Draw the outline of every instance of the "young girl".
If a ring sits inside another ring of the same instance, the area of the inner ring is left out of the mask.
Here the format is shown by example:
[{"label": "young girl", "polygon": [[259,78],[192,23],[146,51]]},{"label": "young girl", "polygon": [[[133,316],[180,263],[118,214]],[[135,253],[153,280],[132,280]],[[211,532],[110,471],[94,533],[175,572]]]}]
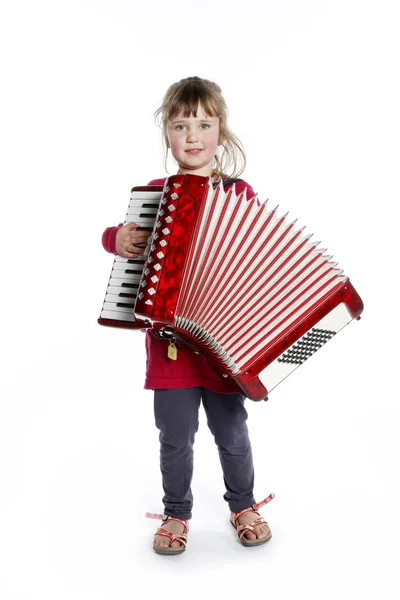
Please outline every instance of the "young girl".
[{"label": "young girl", "polygon": [[[193,498],[191,490],[193,467],[193,447],[195,434],[198,428],[198,410],[202,401],[207,417],[207,422],[218,448],[226,490],[224,497],[231,511],[230,519],[237,531],[241,542],[245,547],[263,544],[272,537],[268,523],[256,512],[258,508],[272,499],[272,495],[256,505],[253,494],[254,474],[251,446],[246,423],[247,417],[243,396],[233,380],[225,378],[199,355],[178,344],[176,360],[169,359],[167,351],[169,345],[147,330],[146,339],[147,361],[145,388],[154,390],[155,423],[160,432],[160,462],[164,495],[164,515],[146,514],[152,518],[163,518],[163,526],[156,531],[153,547],[156,552],[164,554],[179,554],[185,550],[192,511]],[[240,142],[229,129],[227,123],[227,108],[219,87],[214,83],[198,77],[189,77],[170,86],[156,115],[160,119],[166,150],[165,165],[169,149],[178,166],[180,174],[191,174],[209,177],[215,185],[222,179],[227,190],[233,184],[224,173],[229,172],[234,179],[244,171],[245,156]],[[147,241],[148,234],[136,231],[137,224],[106,228],[102,238],[104,249],[127,258],[136,258],[145,251],[139,245]],[[235,184],[237,194],[245,190],[248,199],[255,195],[252,189],[244,180],[237,180]],[[166,178],[151,180],[148,185],[163,185]]]}]

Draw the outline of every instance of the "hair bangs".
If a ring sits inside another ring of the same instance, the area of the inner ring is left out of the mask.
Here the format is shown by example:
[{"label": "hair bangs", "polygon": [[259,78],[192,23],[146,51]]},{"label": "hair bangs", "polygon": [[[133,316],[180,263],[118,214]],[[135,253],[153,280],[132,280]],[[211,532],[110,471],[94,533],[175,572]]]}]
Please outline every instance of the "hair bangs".
[{"label": "hair bangs", "polygon": [[188,118],[192,116],[196,118],[199,105],[200,104],[208,117],[214,116],[219,117],[215,100],[208,91],[194,86],[188,86],[180,91],[180,93],[171,103],[170,109],[167,118],[170,120],[178,115],[182,114],[184,118]]}]

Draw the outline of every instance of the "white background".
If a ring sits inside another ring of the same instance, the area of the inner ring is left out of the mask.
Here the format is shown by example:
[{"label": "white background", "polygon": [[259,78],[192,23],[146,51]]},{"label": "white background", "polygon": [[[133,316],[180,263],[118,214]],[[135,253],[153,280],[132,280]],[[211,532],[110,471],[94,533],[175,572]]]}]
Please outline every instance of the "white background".
[{"label": "white background", "polygon": [[[360,0],[250,0],[139,2],[126,0],[8,1],[1,8],[1,282],[0,545],[0,594],[3,599],[101,600],[192,595],[322,599],[398,598],[399,485],[398,480],[398,281],[399,121],[399,21],[396,2]],[[144,367],[143,334],[100,327],[97,323],[113,259],[101,247],[100,238],[105,227],[123,221],[131,188],[164,175],[161,138],[152,116],[169,84],[193,74],[219,82],[229,107],[231,128],[244,142],[249,163],[244,178],[265,198],[298,218],[332,253],[365,301],[363,320],[350,325],[271,394],[269,403],[247,403],[256,471],[256,496],[259,501],[273,490],[277,498],[262,511],[274,530],[270,544],[249,550],[239,545],[229,521],[217,451],[202,415],[195,448],[194,507],[188,551],[180,557],[160,557],[151,550],[152,535],[158,523],[144,519],[145,511],[161,512],[161,481],[158,465],[158,433],[153,423],[152,393],[143,391]]]}]

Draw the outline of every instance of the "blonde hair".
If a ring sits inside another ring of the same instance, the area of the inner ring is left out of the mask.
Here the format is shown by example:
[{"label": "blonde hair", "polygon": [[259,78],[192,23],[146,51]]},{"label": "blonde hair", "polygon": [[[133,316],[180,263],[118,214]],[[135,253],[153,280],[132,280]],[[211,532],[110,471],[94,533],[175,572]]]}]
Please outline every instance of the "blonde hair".
[{"label": "blonde hair", "polygon": [[169,87],[160,106],[154,115],[156,121],[162,131],[163,141],[165,148],[165,157],[164,164],[167,171],[168,145],[167,129],[168,121],[182,112],[185,118],[197,115],[197,110],[200,103],[207,116],[219,117],[219,140],[222,150],[214,156],[214,170],[230,177],[237,177],[244,171],[246,164],[246,158],[243,146],[238,138],[228,128],[227,120],[228,110],[220,88],[217,84],[208,80],[194,76],[180,80]]}]

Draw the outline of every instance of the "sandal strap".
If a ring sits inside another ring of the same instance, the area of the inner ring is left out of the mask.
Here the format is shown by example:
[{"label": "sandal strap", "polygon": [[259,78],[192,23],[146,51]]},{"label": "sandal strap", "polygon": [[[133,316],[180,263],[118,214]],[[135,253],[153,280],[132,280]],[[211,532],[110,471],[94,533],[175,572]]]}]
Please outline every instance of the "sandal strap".
[{"label": "sandal strap", "polygon": [[238,536],[241,541],[248,531],[249,532],[253,532],[257,539],[258,538],[257,534],[254,528],[251,524],[246,524],[248,525],[243,525],[238,527],[237,530]]},{"label": "sandal strap", "polygon": [[255,511],[268,503],[276,496],[274,495],[276,494],[272,493],[260,502],[253,505],[253,507],[255,510]]},{"label": "sandal strap", "polygon": [[145,514],[145,518],[158,519],[164,520],[166,517],[166,515],[158,513],[154,513],[146,512]]}]

